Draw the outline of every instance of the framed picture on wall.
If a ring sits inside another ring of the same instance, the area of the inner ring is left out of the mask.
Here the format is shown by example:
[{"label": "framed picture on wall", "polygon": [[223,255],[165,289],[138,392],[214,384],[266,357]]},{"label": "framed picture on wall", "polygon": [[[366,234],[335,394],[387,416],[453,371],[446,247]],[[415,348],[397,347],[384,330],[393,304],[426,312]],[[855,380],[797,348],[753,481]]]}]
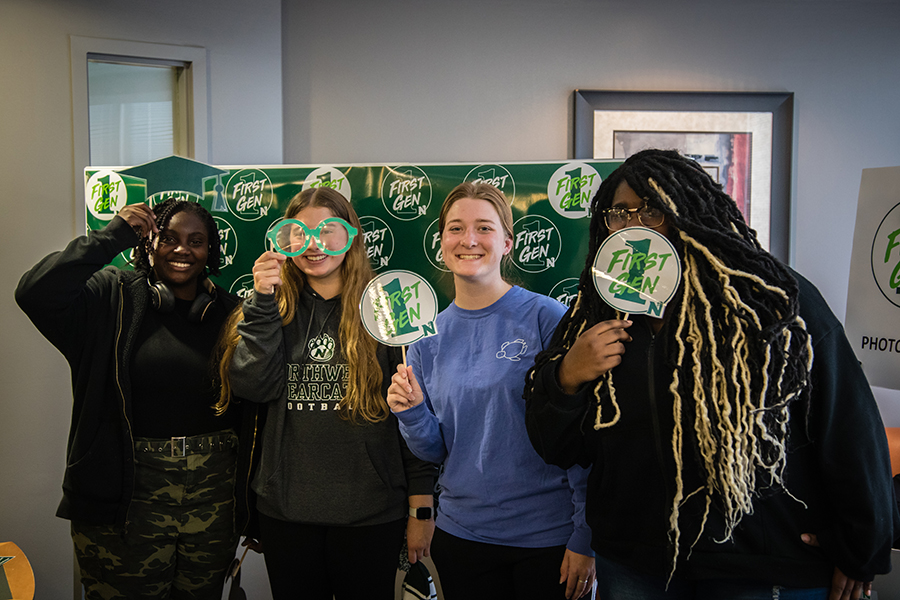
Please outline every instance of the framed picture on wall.
[{"label": "framed picture on wall", "polygon": [[787,263],[789,253],[791,166],[793,119],[793,94],[786,92],[762,93],[714,92],[646,92],[575,90],[574,97],[573,159],[624,159],[641,150],[649,148],[673,149],[697,161],[734,199],[750,225],[757,231],[761,244]]}]

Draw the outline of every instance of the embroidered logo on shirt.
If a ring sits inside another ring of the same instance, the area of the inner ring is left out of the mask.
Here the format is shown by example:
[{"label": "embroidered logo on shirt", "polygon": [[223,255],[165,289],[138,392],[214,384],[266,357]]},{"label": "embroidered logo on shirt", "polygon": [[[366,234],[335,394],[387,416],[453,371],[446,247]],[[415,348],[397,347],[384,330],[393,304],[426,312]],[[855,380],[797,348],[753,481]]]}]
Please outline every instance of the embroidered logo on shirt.
[{"label": "embroidered logo on shirt", "polygon": [[521,360],[521,356],[525,354],[527,350],[527,343],[522,339],[520,338],[513,341],[504,342],[496,355],[497,359],[507,359],[514,362],[517,362]]},{"label": "embroidered logo on shirt", "polygon": [[324,333],[309,341],[308,345],[310,349],[310,357],[317,362],[329,362],[334,355],[335,343],[333,338],[326,333]]}]

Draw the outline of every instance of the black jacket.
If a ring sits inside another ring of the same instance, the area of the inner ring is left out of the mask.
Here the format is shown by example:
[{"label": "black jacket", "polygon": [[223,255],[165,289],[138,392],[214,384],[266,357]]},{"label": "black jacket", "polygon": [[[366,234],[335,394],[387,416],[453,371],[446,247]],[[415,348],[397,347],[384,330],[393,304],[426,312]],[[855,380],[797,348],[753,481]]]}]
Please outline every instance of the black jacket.
[{"label": "black jacket", "polygon": [[[785,485],[792,497],[780,489],[763,490],[728,542],[720,543],[725,531],[722,515],[714,506],[703,534],[695,544],[706,503],[700,493],[682,504],[680,518],[681,541],[675,577],[687,579],[739,578],[795,587],[828,587],[835,565],[852,578],[865,581],[890,570],[890,547],[898,514],[892,498],[889,457],[879,412],[868,384],[839,323],[814,285],[796,274],[800,288],[800,310],[815,347],[809,415],[799,402],[792,405]],[[534,447],[546,461],[564,467],[576,463],[593,466],[587,493],[587,521],[593,532],[592,545],[597,554],[650,575],[669,576],[674,549],[669,536],[669,518],[675,486],[675,466],[671,444],[674,419],[669,387],[674,366],[667,364],[667,323],[656,337],[644,318],[634,318],[622,363],[612,372],[622,419],[614,426],[594,431],[593,383],[586,385],[574,395],[567,395],[560,389],[556,372],[559,361],[550,362],[535,375],[534,392],[527,397],[527,428]],[[702,486],[699,457],[686,449],[694,447],[692,413],[684,417],[684,494]],[[811,547],[801,542],[801,533],[817,533],[821,548]],[[605,421],[613,414],[606,398],[603,404]],[[686,412],[694,410],[691,402],[682,403]]]},{"label": "black jacket", "polygon": [[[115,217],[106,228],[75,239],[62,251],[51,253],[22,276],[16,291],[16,301],[42,334],[63,354],[70,366],[74,402],[68,444],[62,499],[57,512],[58,517],[97,524],[125,525],[134,483],[133,437],[131,425],[131,394],[129,368],[134,341],[146,310],[152,310],[146,275],[106,266],[118,254],[135,246],[139,240],[132,228],[121,217]],[[257,428],[257,408],[251,403],[242,403],[241,436],[236,492],[236,532],[244,531],[248,521],[249,471]],[[222,321],[237,304],[237,298],[217,285],[213,314],[206,316]]]}]

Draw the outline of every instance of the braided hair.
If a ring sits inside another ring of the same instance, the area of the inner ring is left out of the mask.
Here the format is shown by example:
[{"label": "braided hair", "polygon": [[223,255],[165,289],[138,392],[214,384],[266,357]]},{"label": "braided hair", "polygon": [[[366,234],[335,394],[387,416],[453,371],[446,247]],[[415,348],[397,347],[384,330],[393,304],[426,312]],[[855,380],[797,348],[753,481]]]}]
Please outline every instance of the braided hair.
[{"label": "braided hair", "polygon": [[[673,151],[645,150],[629,158],[605,180],[592,201],[589,250],[575,302],[561,321],[550,347],[539,354],[526,382],[526,395],[532,392],[534,373],[549,363],[562,358],[580,334],[599,322],[622,317],[595,292],[591,267],[598,248],[610,233],[602,216],[620,185],[626,184],[651,207],[661,210],[672,227],[670,236],[682,263],[683,277],[668,317],[671,341],[667,348],[674,422],[671,444],[676,470],[675,492],[669,518],[669,533],[674,549],[670,575],[674,574],[680,541],[679,508],[692,495],[704,494],[706,506],[697,539],[703,533],[714,502],[725,519],[724,541],[730,539],[743,516],[753,512],[753,499],[764,487],[783,487],[790,404],[799,399],[808,405],[810,372],[813,358],[811,340],[798,313],[798,283],[789,270],[760,246],[755,233],[746,223],[734,202],[699,164]],[[593,384],[597,410],[595,429],[614,426],[618,418],[612,369]],[[684,490],[682,457],[688,452],[699,454],[703,483],[697,490]],[[600,417],[600,398],[611,398],[617,415],[605,424]],[[685,428],[693,428],[695,448],[685,448]]]},{"label": "braided hair", "polygon": [[[221,246],[217,226],[211,214],[197,202],[170,197],[164,201],[154,206],[152,210],[156,216],[157,227],[160,232],[167,228],[174,215],[183,211],[196,215],[204,224],[208,240],[208,255],[204,274],[217,276],[221,273],[219,267]],[[143,238],[137,247],[134,260],[134,270],[148,275],[151,269],[150,256],[153,252],[155,242],[159,234],[156,233]]]}]

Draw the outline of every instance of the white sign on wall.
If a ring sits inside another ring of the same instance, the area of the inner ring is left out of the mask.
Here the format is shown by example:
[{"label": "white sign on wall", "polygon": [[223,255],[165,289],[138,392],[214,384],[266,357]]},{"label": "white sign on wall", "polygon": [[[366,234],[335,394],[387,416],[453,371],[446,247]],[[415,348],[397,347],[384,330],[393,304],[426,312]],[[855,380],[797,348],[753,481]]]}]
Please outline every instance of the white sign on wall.
[{"label": "white sign on wall", "polygon": [[847,303],[846,330],[847,336],[863,367],[870,384],[881,387],[900,389],[900,167],[864,169],[862,173],[852,251]]}]

